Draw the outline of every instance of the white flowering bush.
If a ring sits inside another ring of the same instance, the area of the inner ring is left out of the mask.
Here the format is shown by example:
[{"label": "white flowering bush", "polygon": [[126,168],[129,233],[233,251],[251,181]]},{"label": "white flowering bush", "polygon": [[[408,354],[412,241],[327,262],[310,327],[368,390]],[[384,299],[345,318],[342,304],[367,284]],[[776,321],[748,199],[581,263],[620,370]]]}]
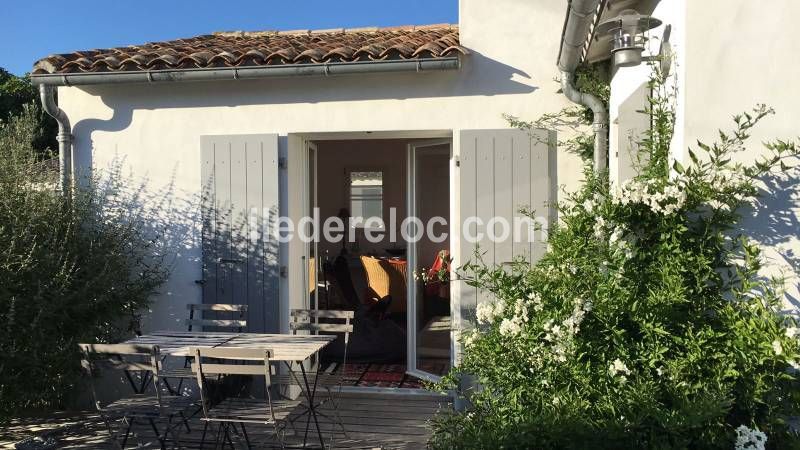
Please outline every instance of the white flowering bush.
[{"label": "white flowering bush", "polygon": [[[765,144],[769,155],[749,165],[734,162],[734,155],[745,147],[751,128],[772,111],[763,106],[736,118],[733,132],[720,134],[720,141],[691,152],[692,166],[668,165],[666,156],[674,122],[668,98],[655,96],[648,111],[656,124],[639,146],[645,157],[638,177],[611,189],[606,178],[587,170],[585,186],[559,206],[561,224],[550,232],[548,253],[533,266],[524,260],[510,267],[489,267],[478,260],[461,268],[461,278],[493,294],[495,301],[478,305],[475,329],[462,335],[463,360],[437,388],[458,390],[470,403],[465,412],[440,414],[434,422],[433,448],[684,449],[727,449],[800,448],[791,426],[800,401],[798,329],[794,318],[780,314],[782,280],[761,278],[759,249],[736,229],[742,210],[757,197],[758,180],[778,167],[788,171],[800,152],[796,143],[780,141]],[[475,380],[476,389],[464,390],[466,378]]]}]

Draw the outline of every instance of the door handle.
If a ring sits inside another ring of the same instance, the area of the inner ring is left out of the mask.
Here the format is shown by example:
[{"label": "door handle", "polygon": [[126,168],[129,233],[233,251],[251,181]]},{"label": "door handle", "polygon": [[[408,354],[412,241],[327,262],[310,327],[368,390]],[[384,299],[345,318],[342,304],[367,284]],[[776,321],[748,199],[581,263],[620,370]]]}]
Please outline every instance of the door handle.
[{"label": "door handle", "polygon": [[241,263],[244,262],[240,259],[219,258],[218,258],[217,263],[220,264],[234,264]]}]

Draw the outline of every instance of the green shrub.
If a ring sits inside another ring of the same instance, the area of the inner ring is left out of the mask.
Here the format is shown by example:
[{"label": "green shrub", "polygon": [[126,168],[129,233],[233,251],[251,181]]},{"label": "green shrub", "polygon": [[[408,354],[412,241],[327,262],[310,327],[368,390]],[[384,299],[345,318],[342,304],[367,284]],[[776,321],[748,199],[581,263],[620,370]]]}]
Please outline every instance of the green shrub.
[{"label": "green shrub", "polygon": [[71,202],[57,192],[57,174],[37,159],[32,143],[39,134],[37,108],[28,105],[18,117],[0,125],[0,356],[0,418],[32,409],[64,407],[75,390],[79,369],[76,347],[77,342],[110,342],[131,334],[139,310],[148,304],[148,298],[165,279],[166,273],[162,260],[154,250],[160,232],[144,219],[142,202],[138,193],[125,190],[112,176],[102,183],[97,179],[84,179],[76,189]]},{"label": "green shrub", "polygon": [[[25,105],[38,102],[39,95],[38,90],[31,82],[29,75],[18,77],[0,67],[0,121],[6,122],[23,111]],[[36,135],[33,139],[32,145],[41,156],[47,157],[53,155],[49,150],[57,148],[56,135],[58,126],[54,119],[41,110],[34,117],[37,127]]]},{"label": "green shrub", "polygon": [[[764,443],[746,443],[767,435],[766,448],[800,448],[790,425],[800,401],[798,381],[800,350],[796,320],[780,314],[783,280],[761,278],[759,249],[736,228],[743,208],[757,197],[757,180],[800,155],[797,144],[779,141],[765,144],[769,155],[748,166],[733,161],[735,154],[745,147],[751,128],[772,111],[762,106],[735,119],[736,127],[712,145],[700,143],[698,152],[690,151],[691,168],[675,164],[670,174],[667,157],[674,121],[669,96],[656,95],[648,108],[654,127],[638,146],[643,155],[640,176],[618,188],[609,188],[607,178],[586,171],[586,185],[559,206],[561,223],[549,232],[549,252],[535,265],[522,261],[510,268],[489,267],[478,260],[460,269],[463,279],[495,295],[496,302],[479,305],[476,315],[478,328],[463,335],[464,359],[437,388],[456,390],[466,374],[477,381],[478,388],[466,394],[471,406],[463,413],[443,413],[434,420],[433,448],[686,449],[764,448]],[[654,92],[662,92],[663,81],[655,77]]]}]

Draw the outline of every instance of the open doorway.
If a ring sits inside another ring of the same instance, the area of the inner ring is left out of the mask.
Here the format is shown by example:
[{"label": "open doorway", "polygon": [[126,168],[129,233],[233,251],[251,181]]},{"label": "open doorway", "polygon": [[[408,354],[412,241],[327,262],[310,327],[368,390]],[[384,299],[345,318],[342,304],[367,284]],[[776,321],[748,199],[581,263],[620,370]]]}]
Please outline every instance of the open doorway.
[{"label": "open doorway", "polygon": [[[309,305],[321,309],[343,309],[356,311],[355,329],[349,344],[345,383],[352,386],[410,388],[421,387],[421,378],[435,378],[449,371],[451,359],[449,269],[450,240],[447,233],[450,216],[450,140],[428,141],[417,139],[322,139],[308,142],[308,166],[309,214],[316,208],[321,229],[317,239],[308,246]],[[346,225],[338,232],[325,225],[338,219]],[[410,217],[417,217],[425,227],[418,231]],[[338,357],[334,346],[327,356],[333,361]]]}]

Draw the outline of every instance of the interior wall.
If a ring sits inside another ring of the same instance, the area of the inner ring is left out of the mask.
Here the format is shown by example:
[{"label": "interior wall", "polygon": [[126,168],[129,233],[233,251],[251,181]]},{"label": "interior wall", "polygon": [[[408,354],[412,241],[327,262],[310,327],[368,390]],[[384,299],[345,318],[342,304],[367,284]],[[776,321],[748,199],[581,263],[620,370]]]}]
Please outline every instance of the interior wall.
[{"label": "interior wall", "polygon": [[[406,200],[406,178],[407,140],[397,140],[381,139],[370,140],[317,141],[318,155],[317,168],[318,188],[317,192],[321,225],[328,217],[336,217],[342,207],[350,210],[349,189],[347,182],[347,171],[352,170],[374,170],[383,172],[383,220],[388,226],[390,208],[396,208],[398,226],[407,215]],[[356,233],[360,252],[385,255],[384,249],[389,247],[404,246],[401,242],[392,242],[389,233],[384,233],[379,243],[372,243],[367,240],[362,230],[358,229]],[[341,243],[328,242],[320,235],[319,254],[334,257],[339,254]]]},{"label": "interior wall", "polygon": [[[400,225],[407,216],[406,194],[407,190],[407,146],[414,140],[396,139],[367,140],[315,141],[318,150],[317,173],[318,189],[317,194],[321,225],[326,219],[337,216],[341,208],[350,209],[347,176],[349,170],[379,170],[383,172],[384,190],[384,222],[388,225],[390,219],[389,212],[393,206],[396,210],[397,238],[393,243],[389,232],[384,232],[381,241],[373,244],[367,240],[362,230],[356,230],[360,252],[386,256],[385,248],[404,247],[405,243],[401,242]],[[440,147],[418,151],[417,182],[417,198],[418,216],[426,225],[431,218],[439,216],[450,222],[449,170],[450,144],[445,144]],[[439,251],[449,248],[449,238],[443,242],[432,242],[426,232],[418,245],[418,262],[421,267],[429,267],[434,261]],[[342,248],[341,242],[330,242],[320,235],[319,251],[321,256],[336,257]],[[448,225],[435,224],[432,229],[437,236],[449,232]]]}]

